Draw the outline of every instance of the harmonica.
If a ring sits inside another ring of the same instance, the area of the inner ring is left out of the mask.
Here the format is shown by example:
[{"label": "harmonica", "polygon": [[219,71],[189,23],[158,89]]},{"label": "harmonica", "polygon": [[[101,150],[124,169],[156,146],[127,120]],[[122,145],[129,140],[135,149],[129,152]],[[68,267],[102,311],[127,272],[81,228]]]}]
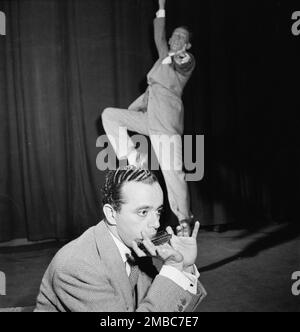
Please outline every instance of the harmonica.
[{"label": "harmonica", "polygon": [[[165,231],[160,231],[162,232],[158,232],[155,237],[151,239],[151,242],[156,246],[158,246],[169,242],[172,236],[172,234],[170,234]],[[148,255],[150,255],[149,254],[147,250],[144,246],[142,242],[139,242],[138,245],[138,247]]]}]

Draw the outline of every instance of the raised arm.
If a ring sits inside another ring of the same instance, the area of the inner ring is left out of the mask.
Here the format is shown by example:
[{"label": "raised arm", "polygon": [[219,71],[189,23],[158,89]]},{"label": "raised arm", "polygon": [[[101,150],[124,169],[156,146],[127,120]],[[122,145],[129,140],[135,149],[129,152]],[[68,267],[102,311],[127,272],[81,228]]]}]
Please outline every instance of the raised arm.
[{"label": "raised arm", "polygon": [[166,23],[165,12],[165,8],[166,0],[159,0],[159,10],[156,14],[156,18],[154,20],[154,36],[155,42],[159,56],[159,58],[163,58],[167,56],[168,54],[168,46],[166,38],[166,32],[165,27]]}]

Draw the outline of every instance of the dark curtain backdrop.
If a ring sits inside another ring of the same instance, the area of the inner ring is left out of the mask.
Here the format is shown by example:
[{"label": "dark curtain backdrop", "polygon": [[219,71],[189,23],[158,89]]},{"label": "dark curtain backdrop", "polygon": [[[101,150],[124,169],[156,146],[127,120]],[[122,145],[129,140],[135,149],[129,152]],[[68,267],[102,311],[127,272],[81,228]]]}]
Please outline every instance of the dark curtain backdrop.
[{"label": "dark curtain backdrop", "polygon": [[[74,237],[101,219],[100,188],[105,175],[96,168],[96,156],[100,151],[96,146],[96,139],[103,131],[99,119],[102,110],[109,106],[125,107],[140,94],[145,86],[145,76],[155,60],[156,55],[152,39],[152,19],[157,8],[155,0],[22,0],[0,1],[0,10],[5,12],[7,21],[7,36],[0,36],[0,242],[22,237],[31,240]],[[289,221],[297,218],[299,193],[299,147],[297,115],[299,108],[299,83],[298,47],[300,39],[291,34],[291,13],[299,8],[291,2],[270,0],[260,1],[173,0],[168,2],[168,32],[178,24],[188,24],[193,30],[193,50],[198,62],[197,68],[184,94],[186,110],[186,134],[205,134],[205,177],[201,182],[190,184],[194,212],[205,225],[229,223],[261,222],[271,219]],[[168,211],[165,219],[175,220]]]}]

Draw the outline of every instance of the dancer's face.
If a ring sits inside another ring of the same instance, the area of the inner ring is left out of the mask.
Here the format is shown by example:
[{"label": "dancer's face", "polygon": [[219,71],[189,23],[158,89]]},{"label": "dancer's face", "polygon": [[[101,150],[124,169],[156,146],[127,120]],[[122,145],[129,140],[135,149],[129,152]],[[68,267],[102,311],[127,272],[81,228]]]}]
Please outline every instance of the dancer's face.
[{"label": "dancer's face", "polygon": [[151,239],[155,236],[160,225],[160,216],[162,212],[163,204],[163,193],[158,181],[152,184],[148,184],[137,182],[131,182],[124,184],[121,190],[122,194],[122,202],[120,212],[115,212],[115,219],[117,235],[127,247],[132,247],[132,241],[138,241],[143,239],[142,232]]},{"label": "dancer's face", "polygon": [[189,32],[184,28],[180,27],[176,29],[175,29],[169,41],[170,50],[173,52],[177,52],[183,50],[189,49],[191,46],[190,42],[189,41]]}]

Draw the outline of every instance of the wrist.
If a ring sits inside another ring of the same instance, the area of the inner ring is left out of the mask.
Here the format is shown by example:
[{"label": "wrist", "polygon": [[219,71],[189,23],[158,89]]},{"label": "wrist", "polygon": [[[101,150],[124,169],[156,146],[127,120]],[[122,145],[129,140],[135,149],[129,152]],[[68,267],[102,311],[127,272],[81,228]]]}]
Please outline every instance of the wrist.
[{"label": "wrist", "polygon": [[156,17],[159,18],[163,18],[167,15],[166,14],[164,7],[160,7],[158,11],[156,13]]}]

